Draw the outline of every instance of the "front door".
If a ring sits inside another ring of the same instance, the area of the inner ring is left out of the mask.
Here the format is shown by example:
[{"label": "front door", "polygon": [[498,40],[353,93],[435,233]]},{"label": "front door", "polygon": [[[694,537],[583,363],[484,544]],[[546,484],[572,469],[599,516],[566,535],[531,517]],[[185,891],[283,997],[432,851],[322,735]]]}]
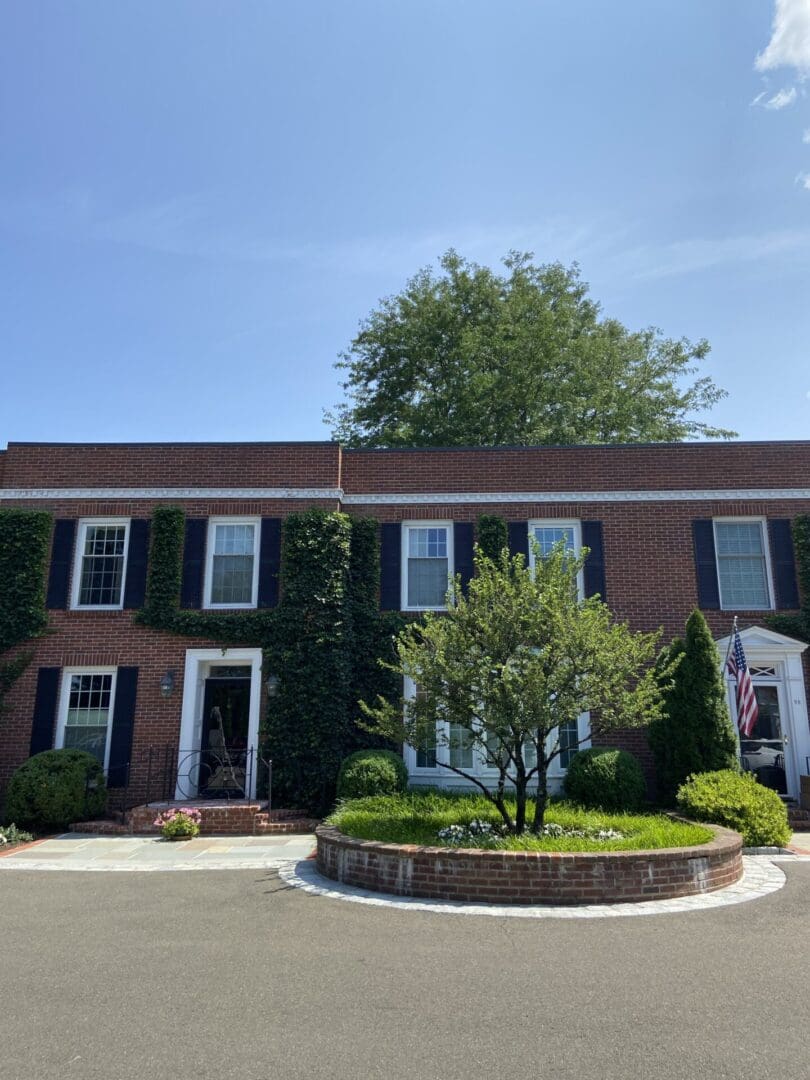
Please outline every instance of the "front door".
[{"label": "front door", "polygon": [[245,798],[251,754],[248,744],[250,691],[251,683],[249,669],[231,668],[223,669],[211,668],[211,674],[205,681],[203,704],[203,721],[199,765],[198,796],[209,798]]},{"label": "front door", "polygon": [[783,712],[781,703],[782,689],[781,683],[757,678],[755,667],[753,683],[758,707],[758,718],[750,737],[740,737],[741,764],[744,770],[751,771],[762,784],[786,796],[790,794],[786,764],[786,755],[789,751],[782,720]]}]

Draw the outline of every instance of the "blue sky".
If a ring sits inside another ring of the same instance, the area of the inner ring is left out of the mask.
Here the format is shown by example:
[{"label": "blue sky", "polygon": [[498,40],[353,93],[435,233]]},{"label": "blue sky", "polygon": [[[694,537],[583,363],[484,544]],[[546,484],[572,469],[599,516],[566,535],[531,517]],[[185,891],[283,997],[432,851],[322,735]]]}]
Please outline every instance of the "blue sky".
[{"label": "blue sky", "polygon": [[534,251],[538,261],[578,261],[604,311],[634,328],[654,324],[670,336],[707,337],[714,348],[704,370],[730,392],[710,418],[753,439],[810,437],[810,81],[810,0],[483,0],[139,1],[9,0],[0,37],[0,444],[8,440],[328,439],[321,412],[341,398],[333,363],[371,307],[449,247],[492,266],[510,248]]}]

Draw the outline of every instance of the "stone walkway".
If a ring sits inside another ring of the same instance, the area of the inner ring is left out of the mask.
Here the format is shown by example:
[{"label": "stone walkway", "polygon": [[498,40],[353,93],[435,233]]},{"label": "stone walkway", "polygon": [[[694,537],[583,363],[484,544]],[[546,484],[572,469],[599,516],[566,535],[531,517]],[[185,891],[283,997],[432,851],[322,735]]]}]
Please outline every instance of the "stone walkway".
[{"label": "stone walkway", "polygon": [[71,833],[36,843],[0,857],[0,870],[143,871],[163,871],[253,869],[273,868],[308,858],[315,849],[315,837],[310,835],[203,837],[181,842],[168,842],[156,837],[104,836]]},{"label": "stone walkway", "polygon": [[733,886],[695,896],[646,902],[566,906],[477,904],[392,896],[343,884],[323,877],[312,860],[303,861],[296,865],[281,867],[278,874],[285,882],[308,893],[336,900],[404,910],[430,912],[438,914],[472,915],[540,919],[578,919],[659,915],[713,909],[759,899],[782,888],[786,877],[775,861],[809,861],[807,857],[788,855],[744,856],[744,875],[742,880]]}]

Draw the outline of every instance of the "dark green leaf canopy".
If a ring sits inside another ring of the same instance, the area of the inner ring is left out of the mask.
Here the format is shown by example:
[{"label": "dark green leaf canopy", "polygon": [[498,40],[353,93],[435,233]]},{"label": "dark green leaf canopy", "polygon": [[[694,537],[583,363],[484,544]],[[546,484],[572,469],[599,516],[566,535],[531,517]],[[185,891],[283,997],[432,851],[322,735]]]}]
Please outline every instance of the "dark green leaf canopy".
[{"label": "dark green leaf canopy", "polygon": [[603,318],[576,266],[534,265],[530,254],[512,252],[504,259],[505,275],[470,262],[450,250],[439,261],[441,274],[425,268],[408,281],[402,293],[384,299],[365,321],[336,366],[345,372],[345,401],[325,415],[335,437],[349,446],[543,445],[677,441],[690,437],[723,438],[735,435],[693,418],[726,395],[708,376],[689,381],[710,349],[706,341],[668,340],[655,327],[632,332],[616,319]]}]

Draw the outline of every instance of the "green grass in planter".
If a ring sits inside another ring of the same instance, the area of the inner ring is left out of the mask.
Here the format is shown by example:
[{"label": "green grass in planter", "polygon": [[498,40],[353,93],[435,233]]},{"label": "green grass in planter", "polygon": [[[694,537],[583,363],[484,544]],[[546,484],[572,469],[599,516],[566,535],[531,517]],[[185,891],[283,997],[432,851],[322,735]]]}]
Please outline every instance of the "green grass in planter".
[{"label": "green grass in planter", "polygon": [[[349,836],[386,842],[441,846],[437,836],[439,829],[452,824],[465,825],[475,819],[499,823],[501,819],[494,807],[482,795],[411,791],[399,796],[379,796],[349,801],[339,805],[327,821]],[[527,833],[520,837],[505,837],[486,846],[507,850],[576,851],[607,851],[652,849],[703,844],[712,839],[712,833],[703,826],[675,821],[661,814],[610,814],[584,809],[562,801],[550,805],[546,813],[546,822],[574,828],[613,828],[624,834],[622,839],[605,841],[576,837],[537,837]],[[530,805],[529,820],[535,808]]]}]

